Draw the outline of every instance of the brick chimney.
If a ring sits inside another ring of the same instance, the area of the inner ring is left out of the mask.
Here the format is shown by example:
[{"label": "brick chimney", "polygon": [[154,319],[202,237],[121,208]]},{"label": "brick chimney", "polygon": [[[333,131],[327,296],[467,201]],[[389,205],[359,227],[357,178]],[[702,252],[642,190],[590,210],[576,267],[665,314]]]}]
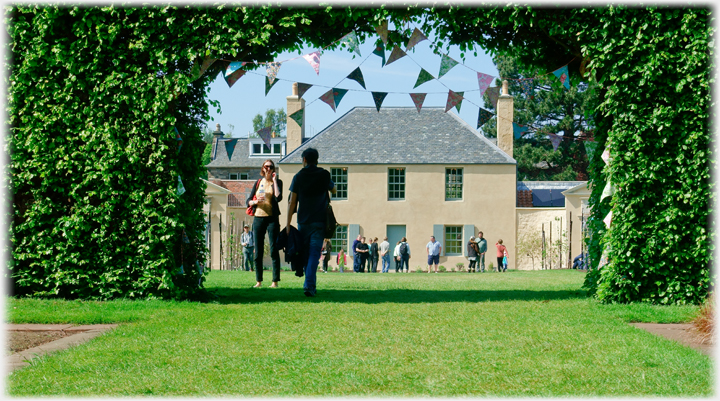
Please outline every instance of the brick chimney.
[{"label": "brick chimney", "polygon": [[514,107],[514,101],[512,96],[508,92],[508,84],[507,80],[503,80],[502,85],[502,93],[499,97],[496,107],[497,113],[497,146],[503,151],[511,157],[513,157],[513,142],[514,134],[513,129]]},{"label": "brick chimney", "polygon": [[288,154],[299,147],[305,137],[305,120],[307,116],[304,116],[303,120],[303,125],[299,126],[295,120],[289,117],[291,115],[297,111],[305,108],[305,100],[298,96],[298,83],[294,82],[292,88],[292,95],[287,97],[287,123],[286,128],[287,132],[286,149],[286,153]]}]

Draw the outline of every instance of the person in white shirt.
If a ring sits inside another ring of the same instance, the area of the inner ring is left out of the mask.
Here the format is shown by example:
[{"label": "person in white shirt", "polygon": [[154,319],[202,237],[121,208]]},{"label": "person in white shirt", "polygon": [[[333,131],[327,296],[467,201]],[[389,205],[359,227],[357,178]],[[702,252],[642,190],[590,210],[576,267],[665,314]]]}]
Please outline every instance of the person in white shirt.
[{"label": "person in white shirt", "polygon": [[394,253],[393,256],[395,263],[395,268],[396,266],[395,273],[402,272],[401,267],[401,260],[399,252],[401,241],[398,241],[394,249]]},{"label": "person in white shirt", "polygon": [[379,246],[380,257],[382,261],[382,273],[388,273],[389,269],[390,261],[389,249],[390,245],[387,237],[384,237],[384,240]]},{"label": "person in white shirt", "polygon": [[430,242],[426,245],[426,249],[428,257],[428,273],[431,273],[432,269],[432,264],[436,265],[435,266],[435,273],[438,273],[439,256],[441,252],[442,246],[439,242],[437,242],[434,236],[430,236]]},{"label": "person in white shirt", "polygon": [[241,245],[243,246],[244,268],[245,271],[253,271],[254,251],[254,247],[255,243],[253,233],[249,231],[249,227],[247,223],[245,223],[243,228],[243,232],[241,235]]}]

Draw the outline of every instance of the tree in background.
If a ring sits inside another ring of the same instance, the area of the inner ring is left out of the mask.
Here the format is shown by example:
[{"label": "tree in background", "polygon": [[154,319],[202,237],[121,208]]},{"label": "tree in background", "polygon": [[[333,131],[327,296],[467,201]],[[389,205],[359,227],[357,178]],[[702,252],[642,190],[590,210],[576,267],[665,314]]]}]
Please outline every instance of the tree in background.
[{"label": "tree in background", "polygon": [[[589,114],[595,101],[595,83],[579,82],[567,90],[552,73],[547,74],[536,71],[521,71],[516,59],[508,55],[496,55],[493,59],[501,77],[508,78],[509,94],[514,97],[514,119],[517,124],[533,126],[521,138],[515,139],[513,155],[517,162],[517,179],[533,181],[553,180],[562,181],[588,179],[588,161],[583,141],[573,140],[583,136],[594,128],[592,119]],[[534,81],[534,93],[531,99],[525,92],[517,80],[528,77],[537,77]],[[496,117],[482,127],[483,133],[488,137],[495,137],[497,130]],[[563,139],[555,152],[547,134],[559,134]],[[490,105],[490,111],[496,112],[496,105],[489,101],[489,96],[484,94],[485,105]],[[502,82],[497,80],[496,85],[501,86]]]},{"label": "tree in background", "polygon": [[[287,116],[283,108],[276,109],[267,109],[265,113],[265,117],[258,113],[252,120],[254,132],[269,126],[272,127],[272,132],[275,132],[277,136],[285,136],[285,132],[287,120]],[[254,134],[252,135],[256,136],[258,135]]]}]

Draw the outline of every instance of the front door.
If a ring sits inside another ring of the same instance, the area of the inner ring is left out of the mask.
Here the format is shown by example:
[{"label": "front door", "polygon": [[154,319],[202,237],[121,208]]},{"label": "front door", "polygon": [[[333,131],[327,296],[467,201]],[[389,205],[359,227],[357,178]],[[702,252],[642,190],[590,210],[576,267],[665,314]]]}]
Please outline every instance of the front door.
[{"label": "front door", "polygon": [[[387,225],[387,233],[388,241],[390,245],[390,249],[389,252],[391,256],[391,260],[396,245],[402,238],[406,236],[406,225]],[[391,268],[395,267],[394,261],[391,261]]]}]

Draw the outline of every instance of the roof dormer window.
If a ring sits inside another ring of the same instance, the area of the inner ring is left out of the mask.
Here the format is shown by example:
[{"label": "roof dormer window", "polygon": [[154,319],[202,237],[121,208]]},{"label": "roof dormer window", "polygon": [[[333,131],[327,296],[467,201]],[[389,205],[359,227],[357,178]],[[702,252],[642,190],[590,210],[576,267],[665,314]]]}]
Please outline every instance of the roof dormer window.
[{"label": "roof dormer window", "polygon": [[251,155],[254,156],[266,155],[279,156],[283,156],[285,152],[285,142],[271,142],[269,149],[263,142],[253,142],[250,144],[251,148]]}]

